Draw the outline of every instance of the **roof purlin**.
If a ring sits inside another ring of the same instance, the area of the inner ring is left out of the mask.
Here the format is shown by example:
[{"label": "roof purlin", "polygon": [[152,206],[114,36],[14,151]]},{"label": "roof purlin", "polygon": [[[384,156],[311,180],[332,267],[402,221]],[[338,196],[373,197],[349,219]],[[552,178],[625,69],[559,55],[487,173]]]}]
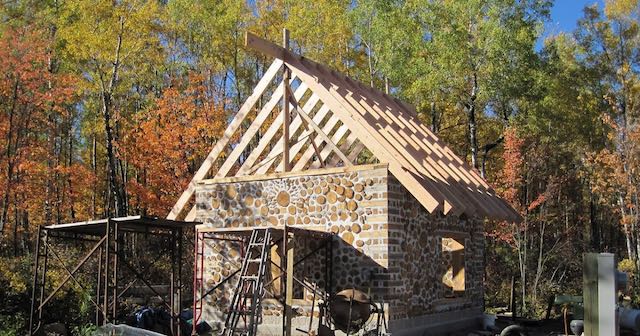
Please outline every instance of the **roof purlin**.
[{"label": "roof purlin", "polygon": [[[447,173],[441,170],[444,168],[440,166],[437,161],[427,162],[421,163],[416,159],[422,157],[423,152],[412,150],[410,146],[405,147],[394,138],[400,136],[408,141],[408,137],[395,133],[392,126],[394,121],[398,123],[400,118],[391,116],[393,113],[387,108],[380,118],[376,118],[375,126],[377,126],[379,132],[384,133],[383,138],[388,141],[400,153],[405,152],[403,156],[409,163],[412,167],[422,174],[440,182],[444,183],[443,188],[439,190],[444,192],[446,197],[453,198],[459,204],[464,204],[465,211],[468,215],[472,215],[477,211],[486,216],[491,216],[492,212],[485,210],[480,201],[476,199],[474,194],[470,194],[454,179],[446,178]],[[370,106],[366,100],[373,101],[372,97],[368,96],[360,89],[335,77],[335,72],[331,72],[333,80],[339,81],[346,85],[351,89],[344,97],[352,97],[356,94],[360,95],[359,102],[366,111],[360,111],[361,115],[366,119],[368,113],[374,115],[378,113]],[[388,122],[383,126],[378,122],[383,120]],[[427,169],[430,165],[431,169]],[[426,159],[429,159],[428,154]]]},{"label": "roof purlin", "polygon": [[[480,188],[474,192],[470,185],[462,184],[458,181],[454,180],[448,180],[447,182],[454,186],[454,193],[459,196],[460,189],[456,188],[459,184],[462,188],[462,194],[467,200],[467,208],[470,204],[477,208],[484,215],[495,218],[518,221],[519,217],[511,207],[506,207],[504,202],[495,195],[490,188],[484,192],[482,190],[483,186],[476,184],[476,188]],[[348,85],[351,90],[347,90],[347,94],[342,95],[343,98],[347,98],[351,96],[355,93],[359,94],[363,100],[369,99],[375,101],[370,92],[364,93],[360,89],[348,84],[342,79],[335,75],[335,72],[329,71],[325,71],[325,74],[331,74],[331,80],[329,82],[333,81],[339,83],[335,86],[339,89],[342,87],[338,84]],[[485,186],[486,184],[477,174],[474,170],[467,166],[467,170],[471,172],[470,176],[476,177],[478,181],[482,181]],[[386,101],[391,104],[385,104],[387,113],[392,113],[391,109],[394,102]],[[428,136],[435,140],[436,138],[439,145],[442,143],[435,135],[427,133],[428,134],[422,134],[423,137]],[[394,111],[404,114],[405,110],[398,105],[396,105]],[[312,73],[312,77],[319,81],[323,79],[322,72],[316,76]],[[456,158],[458,162],[464,165],[464,162],[458,158],[451,152],[449,152],[449,156]],[[315,63],[307,59],[301,58],[302,63]],[[308,67],[316,67],[322,70],[321,66],[316,63]],[[377,122],[382,119],[386,120],[383,115],[379,118],[376,118]],[[437,159],[436,164],[446,164]],[[431,143],[425,140],[424,144],[429,144]],[[444,145],[440,146],[443,148],[449,149]],[[413,164],[414,168],[420,169],[420,168]],[[488,209],[485,209],[483,205],[487,205]],[[432,169],[436,169],[436,167],[432,165]],[[414,118],[412,113],[410,119]],[[420,126],[424,127],[424,125],[420,123]],[[369,126],[373,126],[370,122]],[[404,118],[400,118],[399,119],[404,120]],[[396,149],[398,149],[396,144]]]},{"label": "roof purlin", "polygon": [[[379,138],[376,134],[371,134],[365,130],[367,126],[360,123],[352,118],[352,112],[346,108],[351,105],[332,87],[328,88],[321,84],[322,76],[313,76],[311,71],[296,57],[292,55],[288,55],[285,59],[289,67],[301,80],[305,82],[310,89],[320,96],[321,100],[336,114],[349,129],[357,135],[360,140],[372,145],[370,149],[375,148],[372,153],[381,160],[388,161],[390,169],[403,184],[408,185],[417,184],[422,185],[421,181],[416,178],[405,171],[403,166],[399,163],[393,153],[388,151],[387,147],[381,144]],[[436,197],[426,189],[420,190],[412,190],[415,197],[431,212],[444,206],[447,207],[448,199],[443,202]]]},{"label": "roof purlin", "polygon": [[[283,48],[247,33],[247,44],[263,53],[281,60],[323,104],[322,109],[332,114],[322,127],[318,122],[316,126],[324,130],[335,117],[342,123],[333,135],[326,133],[337,144],[346,138],[339,148],[345,152],[358,144],[365,145],[380,161],[388,163],[390,173],[430,212],[441,210],[445,213],[457,214],[482,215],[492,218],[517,221],[521,219],[516,211],[497,195],[475,169],[461,159],[420,121],[413,107],[397,99],[334,71],[322,65],[294,54]],[[331,156],[333,150],[324,145],[319,155],[321,160],[328,160],[337,164],[336,156]],[[261,139],[262,146],[255,148],[257,158],[262,155],[268,141]],[[304,169],[308,162],[300,160],[294,168]],[[269,131],[269,137],[274,137],[277,124]],[[301,150],[304,146],[296,144],[290,150]],[[239,174],[248,173],[241,166]],[[310,135],[305,141],[319,138]],[[348,153],[348,157],[355,155],[353,150]],[[232,163],[224,162],[225,168]],[[319,146],[325,141],[320,139]],[[269,167],[275,162],[270,160]],[[300,106],[306,112],[306,106]],[[248,174],[253,174],[251,167]],[[305,150],[310,152],[310,146]]]}]

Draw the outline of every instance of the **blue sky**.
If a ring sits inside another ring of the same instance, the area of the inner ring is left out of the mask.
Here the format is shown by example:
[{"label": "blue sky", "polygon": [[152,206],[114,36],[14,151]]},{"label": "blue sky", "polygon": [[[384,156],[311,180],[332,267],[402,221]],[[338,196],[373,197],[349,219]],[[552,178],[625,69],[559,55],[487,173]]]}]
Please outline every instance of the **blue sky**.
[{"label": "blue sky", "polygon": [[577,21],[582,17],[583,13],[582,9],[588,5],[598,4],[599,8],[603,8],[604,0],[556,0],[551,11],[551,21],[545,26],[545,35],[554,34],[561,32],[570,32],[575,29]]},{"label": "blue sky", "polygon": [[555,0],[554,4],[551,10],[551,16],[550,21],[546,23],[544,31],[536,46],[538,50],[542,48],[544,39],[548,36],[557,34],[561,32],[571,33],[577,27],[577,22],[583,15],[583,8],[588,5],[598,4],[599,8],[603,8],[605,0]]}]

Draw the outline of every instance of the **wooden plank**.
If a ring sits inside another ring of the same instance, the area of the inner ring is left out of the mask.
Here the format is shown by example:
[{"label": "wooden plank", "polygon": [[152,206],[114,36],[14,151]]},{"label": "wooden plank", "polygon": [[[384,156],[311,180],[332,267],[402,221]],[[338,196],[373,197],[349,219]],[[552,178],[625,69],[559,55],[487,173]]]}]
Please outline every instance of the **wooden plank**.
[{"label": "wooden plank", "polygon": [[310,176],[316,176],[337,174],[379,169],[388,169],[388,163],[375,163],[377,164],[356,165],[349,167],[335,167],[316,169],[311,169],[302,171],[278,172],[260,175],[256,175],[234,176],[210,179],[203,180],[198,183],[198,185],[211,185],[225,183],[247,182],[254,181],[263,181],[293,177]]},{"label": "wooden plank", "polygon": [[[396,136],[385,135],[382,129],[371,129],[374,121],[370,120],[373,116],[383,117],[370,108],[366,109],[368,103],[364,100],[364,96],[360,93],[358,88],[354,87],[345,81],[335,75],[335,73],[329,70],[325,70],[322,74],[332,83],[338,88],[345,90],[344,94],[338,92],[353,108],[355,113],[351,116],[360,118],[364,128],[371,130],[371,135],[378,135],[382,140],[394,154],[395,158],[401,163],[404,169],[408,169],[418,176],[422,176],[424,181],[428,187],[430,193],[439,194],[441,200],[449,202],[452,206],[443,212],[447,214],[452,211],[456,214],[462,213],[468,205],[456,195],[447,187],[448,183],[438,176],[427,170],[421,165],[416,163],[411,156],[405,151],[402,143],[399,144]],[[382,123],[387,125],[392,124],[392,120],[388,119]],[[361,99],[357,101],[353,94],[359,94]],[[323,71],[322,66],[317,66],[319,71]],[[412,186],[405,185],[410,191]]]},{"label": "wooden plank", "polygon": [[167,219],[175,220],[182,212],[184,207],[192,196],[195,190],[195,184],[204,178],[208,174],[219,155],[228,143],[240,126],[280,69],[284,63],[280,60],[276,59],[267,70],[254,89],[252,93],[247,99],[237,113],[225,131],[223,135],[216,143],[190,182],[185,190],[181,195],[167,217]]},{"label": "wooden plank", "polygon": [[363,142],[358,141],[354,148],[353,148],[349,154],[349,158],[353,161],[351,162],[355,162],[360,154],[366,147]]},{"label": "wooden plank", "polygon": [[[500,216],[506,216],[506,214],[495,199],[470,185],[468,180],[457,167],[453,170],[447,163],[448,159],[443,160],[443,155],[435,149],[430,148],[431,143],[418,141],[412,131],[418,129],[407,123],[406,119],[413,119],[413,115],[407,115],[398,104],[398,108],[393,111],[386,110],[385,113],[393,116],[394,122],[404,124],[405,128],[396,131],[403,137],[415,148],[427,153],[424,159],[427,160],[427,166],[431,166],[431,169],[438,170],[440,174],[446,177],[458,189],[457,193],[461,195],[484,213],[488,217],[493,217],[497,214]],[[390,105],[395,104],[392,101]]]},{"label": "wooden plank", "polygon": [[[426,164],[431,167],[432,171],[442,178],[451,183],[451,187],[455,188],[452,192],[462,198],[471,203],[473,207],[477,208],[488,217],[494,216],[496,213],[500,216],[509,216],[493,198],[486,197],[487,195],[481,192],[462,185],[464,181],[460,178],[455,170],[452,170],[438,157],[427,155],[422,159],[427,161]],[[405,118],[410,119],[414,116],[408,116],[401,105],[397,104],[397,100],[388,102],[388,106],[393,106],[396,108],[392,111],[386,109],[384,112],[374,106],[373,109],[380,113],[386,114],[394,121],[388,125],[390,134],[395,138],[399,136],[407,141],[404,145],[410,143],[414,148],[424,150],[418,152],[412,151],[409,156],[418,157],[423,157],[421,153],[425,153],[433,152],[429,146],[429,142],[417,142],[410,137],[406,132],[416,128],[409,125]],[[365,98],[375,101],[370,95],[363,97],[363,92],[367,89],[360,84],[351,80],[347,79],[347,84],[351,84],[351,88],[363,98],[359,101],[365,105],[369,104]],[[400,129],[394,130],[391,126],[400,125]],[[420,148],[415,147],[419,144]]]},{"label": "wooden plank", "polygon": [[[339,143],[340,141],[349,130],[349,128],[344,125],[341,125],[331,138],[335,143]],[[325,146],[319,156],[324,160],[329,159],[332,152],[331,147]],[[342,158],[338,155],[334,155],[332,160],[329,161],[331,166],[337,166]],[[312,162],[309,168],[317,168],[318,165],[314,162]],[[344,153],[341,148],[340,150]],[[349,160],[350,162],[354,161]],[[326,132],[329,133],[329,131]]]},{"label": "wooden plank", "polygon": [[303,119],[306,124],[313,128],[317,135],[318,135],[324,140],[325,144],[335,152],[343,161],[346,166],[352,166],[352,163],[348,159],[346,155],[340,151],[340,150],[336,145],[322,130],[303,110],[296,105],[295,107],[297,112]]},{"label": "wooden plank", "polygon": [[[357,137],[351,131],[345,140],[345,141],[340,147],[343,152],[348,152],[354,143],[358,141]],[[364,146],[357,151],[359,152],[354,154],[355,148],[347,154],[347,155],[351,162],[357,164],[356,160],[357,156]],[[339,163],[340,159],[337,155],[330,158],[329,163],[331,165],[336,165]],[[341,131],[339,129],[336,133]],[[362,144],[360,141],[358,144]]]},{"label": "wooden plank", "polygon": [[[236,163],[240,156],[246,148],[257,132],[282,98],[285,90],[285,85],[283,81],[278,87],[267,103],[263,107],[251,124],[247,130],[245,130],[238,144],[234,148],[216,174],[215,177],[223,177],[227,175],[230,170]],[[289,80],[292,81],[296,78],[294,77]]]},{"label": "wooden plank", "polygon": [[[274,120],[267,130],[262,136],[257,146],[252,151],[240,168],[236,174],[241,175],[245,174],[250,171],[253,165],[260,155],[271,142],[273,138],[282,125],[283,120],[281,112]],[[301,83],[293,94],[296,97],[301,98],[307,90],[307,84]],[[311,98],[307,103],[313,102]],[[317,102],[317,98],[315,101]]]},{"label": "wooden plank", "polygon": [[[304,169],[308,162],[313,156],[314,152],[309,148],[307,148],[300,157],[293,169],[298,171]],[[332,130],[339,120],[333,113],[327,121],[322,127],[323,131],[328,134]],[[319,123],[324,119],[326,115],[329,110],[324,104],[320,111],[314,116],[314,120]],[[321,146],[323,145],[322,139],[319,135],[315,135],[315,138],[312,139]],[[322,150],[320,156],[318,156],[318,160],[322,160]],[[317,115],[320,118],[316,118]],[[329,165],[330,167],[334,165]]]},{"label": "wooden plank", "polygon": [[[310,89],[320,97],[323,102],[329,106],[333,113],[338,114],[343,123],[347,124],[350,130],[356,134],[360,140],[370,144],[375,150],[374,155],[380,159],[389,162],[389,166],[401,183],[407,186],[423,184],[409,173],[405,171],[403,167],[391,153],[380,143],[380,139],[373,134],[369,134],[366,126],[356,119],[354,119],[348,109],[351,105],[342,99],[340,95],[332,88],[327,88],[317,81],[321,78],[316,78],[311,75],[309,69],[294,55],[287,55],[287,62],[293,72],[302,80],[307,83]],[[443,207],[451,206],[444,200],[440,201],[424,188],[412,188],[413,194],[425,207],[428,211],[432,212]]]},{"label": "wooden plank", "polygon": [[[278,155],[282,152],[282,139],[280,139],[267,156],[268,160],[264,160],[259,164],[260,168],[255,173],[262,174],[266,173],[276,160]],[[306,142],[306,137],[312,136],[311,132],[305,132],[298,138],[298,142],[290,147],[290,157],[295,157],[304,145]],[[302,123],[302,119],[300,116],[296,115],[291,125],[293,133],[297,132]],[[317,122],[321,121],[327,110],[323,105],[318,112],[314,115],[313,119]],[[319,97],[315,94],[310,97],[309,101],[314,102],[314,106],[319,101]],[[281,171],[281,164],[276,167],[276,171]],[[311,111],[314,108],[310,106],[307,111]],[[303,108],[307,109],[307,103]]]},{"label": "wooden plank", "polygon": [[[310,141],[315,153],[317,154],[318,158],[320,158],[320,154],[318,150],[318,146],[317,145],[313,138],[310,138]],[[312,131],[309,126],[307,122],[303,120],[303,126],[304,124],[306,130],[308,131]],[[319,160],[321,167],[324,168],[325,166],[323,160]],[[298,106],[298,102],[294,100],[292,100],[292,104],[297,107]],[[287,146],[285,146],[284,149],[285,152],[289,152],[287,150]],[[284,156],[282,160],[285,160]]]},{"label": "wooden plank", "polygon": [[[415,119],[417,115],[414,110],[410,109],[401,102],[393,98],[386,95],[377,93],[375,90],[368,90],[373,92],[373,94],[365,94],[361,96],[373,96],[380,101],[385,109],[392,110],[398,109],[406,113],[404,117],[410,120],[398,119],[394,120],[394,124],[398,124],[409,128],[410,132],[420,134],[420,137],[430,137],[429,141],[424,141],[428,144],[436,144],[430,147],[431,153],[439,157],[442,155],[450,160],[457,161],[453,166],[458,167],[458,171],[452,171],[449,162],[439,163],[440,158],[433,160],[450,175],[449,178],[457,179],[459,181],[471,180],[482,185],[487,183],[485,181],[477,179],[478,174],[471,169],[468,170],[473,174],[467,174],[467,170],[465,166],[457,166],[464,164],[453,152],[436,137],[428,131],[424,125]],[[253,36],[247,39],[247,45],[255,49],[277,58],[284,59],[296,67],[301,71],[310,74],[314,73],[313,69],[314,63],[299,57],[286,51],[271,43]],[[340,77],[328,80],[319,75],[317,79],[310,75],[305,78],[310,81],[320,81],[322,86],[323,94],[328,94],[334,97],[320,97],[323,101],[330,98],[336,100],[330,104],[343,105],[344,111],[338,111],[337,113],[346,113],[351,115],[340,117],[348,117],[352,119],[348,121],[353,126],[359,123],[362,127],[362,122],[348,110],[354,108],[357,112],[358,104],[345,101],[346,97],[342,97],[343,93],[337,92],[337,89],[329,84],[335,82],[344,84]],[[377,148],[373,150],[384,153],[372,153],[382,160],[389,160],[391,169],[395,171],[396,163],[400,165],[398,168],[398,175],[404,175],[402,157],[395,156],[385,148],[381,149]],[[405,139],[399,144],[412,146],[415,148],[416,140],[408,133],[404,133]],[[407,188],[412,185],[407,182],[415,177],[406,176],[396,176]],[[378,146],[387,142],[373,134],[371,137],[372,143],[378,142]],[[496,196],[490,196],[491,201],[493,206],[499,203],[504,203]],[[434,198],[426,189],[424,191],[437,202],[446,202],[446,197],[443,199]],[[380,113],[380,117],[388,123],[391,116]],[[475,188],[468,187],[463,193],[476,192]],[[507,212],[512,213],[515,212],[509,206]],[[492,194],[492,190],[487,186],[487,192]],[[477,190],[478,193],[483,194],[484,190]],[[394,163],[388,159],[395,160],[400,160]],[[424,182],[430,183],[428,177]],[[422,193],[418,190],[414,190],[415,193]],[[312,91],[317,92],[311,85]],[[384,158],[376,154],[383,154]],[[418,200],[422,199],[414,194]],[[304,62],[311,63],[305,66]],[[461,178],[464,174],[466,179]],[[402,179],[407,179],[403,183]],[[428,206],[424,205],[430,211]]]},{"label": "wooden plank", "polygon": [[[283,68],[283,82],[285,83],[284,87],[282,107],[282,133],[284,150],[283,151],[283,171],[289,171],[291,166],[289,155],[290,129],[290,123],[291,119],[290,112],[289,96],[290,94],[289,81],[291,73],[289,69],[285,65]],[[289,33],[286,27],[283,31],[283,47],[288,50],[289,48]]]},{"label": "wooden plank", "polygon": [[[334,143],[338,144],[348,131],[348,127],[341,125],[331,138]],[[328,159],[332,153],[336,154],[330,146],[325,146],[322,151],[319,157],[323,161]],[[335,154],[335,162],[330,166],[337,166],[338,162],[342,160],[342,156]],[[310,166],[310,168],[317,168],[317,163],[313,162]],[[350,159],[349,162],[353,162]],[[341,150],[342,154],[344,152]]]},{"label": "wooden plank", "polygon": [[196,216],[196,205],[194,204],[191,208],[187,215],[186,215],[184,220],[187,221],[194,221]]}]

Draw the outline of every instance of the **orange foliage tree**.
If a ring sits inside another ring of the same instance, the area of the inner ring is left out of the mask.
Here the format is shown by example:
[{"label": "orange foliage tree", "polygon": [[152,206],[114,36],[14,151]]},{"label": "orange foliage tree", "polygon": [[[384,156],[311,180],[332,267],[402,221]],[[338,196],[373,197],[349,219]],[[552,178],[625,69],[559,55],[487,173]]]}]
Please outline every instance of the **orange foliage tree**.
[{"label": "orange foliage tree", "polygon": [[[547,266],[552,260],[571,250],[570,241],[565,239],[571,235],[573,229],[565,224],[567,214],[566,207],[569,202],[567,196],[571,189],[562,190],[561,185],[570,186],[576,183],[570,179],[570,170],[555,169],[558,163],[549,159],[548,153],[555,149],[540,139],[523,136],[522,132],[513,126],[506,129],[504,138],[503,165],[496,183],[497,189],[501,196],[520,212],[523,220],[519,223],[490,223],[488,229],[489,238],[496,245],[494,250],[500,250],[504,247],[511,251],[513,268],[518,270],[517,276],[520,283],[521,307],[523,313],[535,312],[536,307],[529,303],[537,303],[538,292],[550,290],[543,287],[543,279],[548,280],[546,284],[552,283],[556,275],[569,266],[565,264],[557,270],[548,270]],[[505,269],[504,264],[500,268]],[[503,274],[507,276],[515,274]]]},{"label": "orange foliage tree", "polygon": [[214,143],[223,132],[226,125],[225,112],[216,102],[215,97],[208,96],[202,77],[191,75],[186,83],[180,82],[164,91],[161,97],[156,100],[151,108],[142,113],[134,120],[132,129],[125,139],[125,144],[121,150],[127,155],[130,162],[135,168],[135,178],[130,181],[128,186],[131,196],[131,207],[144,213],[162,216],[171,208],[192,177],[195,171]]},{"label": "orange foliage tree", "polygon": [[[70,76],[53,71],[50,41],[42,38],[43,33],[30,27],[24,27],[19,30],[6,30],[0,39],[0,153],[2,157],[0,169],[0,231],[5,237],[12,232],[13,251],[15,255],[26,246],[31,221],[47,222],[50,218],[42,214],[50,213],[53,204],[58,201],[58,209],[62,206],[72,207],[74,200],[70,188],[54,188],[54,186],[66,185],[88,180],[82,175],[83,170],[73,168],[71,160],[61,159],[63,143],[60,124],[64,121],[70,126],[69,106],[74,100],[74,79]],[[1,241],[7,244],[8,238]]]}]

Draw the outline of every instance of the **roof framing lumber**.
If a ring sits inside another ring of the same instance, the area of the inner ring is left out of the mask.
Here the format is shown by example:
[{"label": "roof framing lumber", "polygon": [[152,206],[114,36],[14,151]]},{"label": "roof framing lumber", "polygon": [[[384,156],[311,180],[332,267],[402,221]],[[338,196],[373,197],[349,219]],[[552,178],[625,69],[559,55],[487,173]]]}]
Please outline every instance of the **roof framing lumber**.
[{"label": "roof framing lumber", "polygon": [[[255,162],[271,142],[276,133],[282,125],[283,119],[280,113],[274,120],[260,140],[257,146],[247,158],[237,173],[237,175],[243,175],[255,171],[254,166]],[[294,97],[301,98],[307,90],[307,86],[303,83],[301,83],[293,94]],[[305,104],[305,108],[312,109],[319,100],[317,96],[311,96]],[[293,133],[297,131],[300,121],[295,119],[290,125]],[[306,135],[301,135],[301,138]],[[289,156],[293,157],[295,154]]]},{"label": "roof framing lumber", "polygon": [[[215,175],[216,180],[227,178],[233,171],[236,176],[263,174],[275,170],[269,176],[282,171],[302,171],[320,166],[335,167],[341,164],[349,166],[356,162],[359,154],[366,148],[381,162],[387,164],[390,172],[429,212],[441,211],[445,214],[479,216],[516,222],[521,220],[519,214],[495,193],[478,172],[460,158],[422,123],[413,107],[376,89],[366,86],[322,65],[295,54],[287,49],[247,32],[245,39],[246,46],[273,57],[280,63],[267,80],[272,82],[276,73],[283,67],[283,82],[249,126]],[[265,132],[244,161],[238,161],[259,130],[265,128]],[[188,188],[174,208],[180,212],[193,193],[193,188]],[[299,78],[301,84],[293,91],[289,86],[288,75]],[[268,118],[276,104],[282,100],[283,106],[275,119]],[[222,149],[214,153],[214,156],[206,169],[205,176]],[[238,128],[236,127],[220,146],[224,148]],[[302,107],[300,103],[303,96],[309,97]],[[196,215],[193,207],[187,218]],[[251,110],[254,102],[247,101],[245,105],[249,104]],[[308,163],[315,156],[319,159]]]},{"label": "roof framing lumber", "polygon": [[185,206],[189,201],[193,195],[197,183],[206,177],[221,152],[228,143],[268,86],[282,67],[284,62],[280,59],[276,59],[267,70],[254,89],[251,95],[249,96],[225,131],[222,137],[216,143],[176,203],[168,215],[167,219],[175,220],[182,212]]},{"label": "roof framing lumber", "polygon": [[[315,131],[317,135],[321,137],[328,147],[332,149],[343,161],[346,166],[352,166],[352,164],[347,157],[336,145],[310,117],[298,106],[297,102],[292,101],[294,108],[298,115],[302,117],[304,125],[309,126]],[[312,144],[316,145],[312,140]],[[320,161],[321,159],[319,156],[318,158]],[[317,153],[317,148],[315,148],[315,149]]]}]

